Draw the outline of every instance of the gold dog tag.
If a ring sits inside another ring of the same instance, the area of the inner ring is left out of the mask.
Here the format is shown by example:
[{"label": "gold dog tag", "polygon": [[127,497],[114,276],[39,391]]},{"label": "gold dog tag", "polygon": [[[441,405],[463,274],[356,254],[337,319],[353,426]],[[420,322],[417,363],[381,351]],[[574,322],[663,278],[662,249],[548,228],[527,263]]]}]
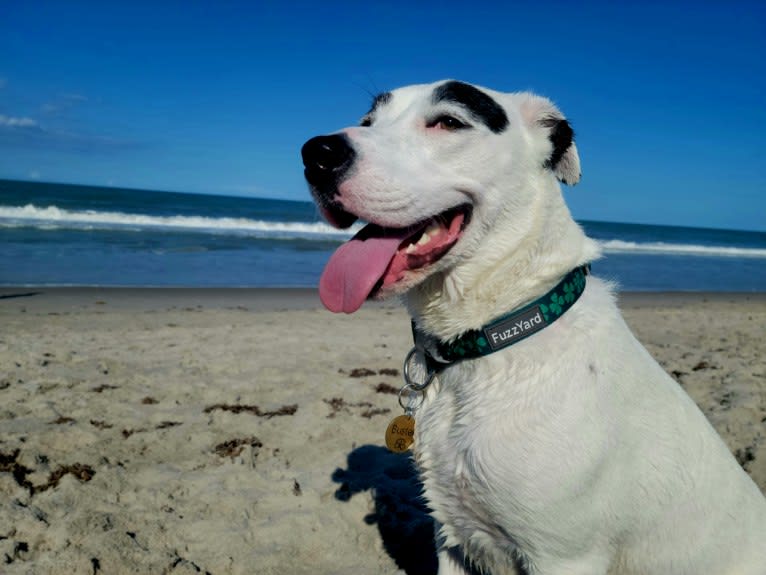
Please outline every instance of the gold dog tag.
[{"label": "gold dog tag", "polygon": [[414,418],[408,415],[400,415],[392,420],[388,426],[385,436],[386,445],[389,450],[397,453],[401,453],[407,451],[413,442],[414,438],[415,421]]}]

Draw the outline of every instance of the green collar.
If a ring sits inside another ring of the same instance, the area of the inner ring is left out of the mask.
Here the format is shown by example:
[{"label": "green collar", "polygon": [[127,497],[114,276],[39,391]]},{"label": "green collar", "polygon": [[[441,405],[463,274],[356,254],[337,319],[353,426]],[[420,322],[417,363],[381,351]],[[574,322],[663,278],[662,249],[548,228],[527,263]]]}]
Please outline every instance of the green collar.
[{"label": "green collar", "polygon": [[[447,342],[439,340],[424,350],[429,372],[438,372],[456,362],[488,355],[518,342],[541,330],[554,322],[573,306],[585,289],[585,279],[591,267],[587,264],[570,271],[556,286],[544,295],[521,309],[502,316],[479,329],[467,331],[451,341]],[[427,338],[417,329],[414,320],[412,326],[414,338],[417,344]]]}]

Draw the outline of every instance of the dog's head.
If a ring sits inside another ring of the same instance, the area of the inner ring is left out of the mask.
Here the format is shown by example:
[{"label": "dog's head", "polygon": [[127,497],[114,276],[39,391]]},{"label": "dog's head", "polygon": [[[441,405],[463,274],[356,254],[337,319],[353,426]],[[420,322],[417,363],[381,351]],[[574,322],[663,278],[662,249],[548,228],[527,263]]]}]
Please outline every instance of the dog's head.
[{"label": "dog's head", "polygon": [[329,310],[353,312],[369,297],[381,298],[406,291],[434,274],[454,268],[491,241],[499,218],[505,218],[506,234],[520,238],[533,223],[539,190],[557,186],[555,179],[574,185],[580,178],[579,160],[569,123],[549,100],[527,93],[503,94],[455,81],[443,81],[432,84],[410,86],[379,95],[358,126],[308,140],[302,150],[306,178],[323,216],[335,227],[348,228],[359,218],[370,223],[333,255],[320,280],[320,297]]}]

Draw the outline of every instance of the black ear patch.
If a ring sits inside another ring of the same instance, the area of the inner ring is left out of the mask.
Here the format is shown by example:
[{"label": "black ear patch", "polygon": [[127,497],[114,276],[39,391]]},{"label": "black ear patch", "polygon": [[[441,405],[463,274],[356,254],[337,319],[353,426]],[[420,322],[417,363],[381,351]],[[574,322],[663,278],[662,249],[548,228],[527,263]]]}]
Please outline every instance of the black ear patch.
[{"label": "black ear patch", "polygon": [[552,118],[541,120],[540,124],[551,129],[548,137],[554,147],[551,156],[545,163],[545,167],[555,170],[564,155],[574,141],[574,132],[569,123],[566,119]]}]

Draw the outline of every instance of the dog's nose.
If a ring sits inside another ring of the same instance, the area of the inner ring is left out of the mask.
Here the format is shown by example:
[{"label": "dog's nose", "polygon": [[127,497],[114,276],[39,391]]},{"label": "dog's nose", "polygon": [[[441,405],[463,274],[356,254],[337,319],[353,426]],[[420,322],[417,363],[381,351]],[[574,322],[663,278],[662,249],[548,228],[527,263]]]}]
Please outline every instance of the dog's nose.
[{"label": "dog's nose", "polygon": [[305,176],[309,183],[316,186],[321,186],[330,183],[337,183],[353,162],[355,153],[346,136],[341,134],[322,136],[315,137],[307,141],[302,148],[301,152],[305,169]]}]

